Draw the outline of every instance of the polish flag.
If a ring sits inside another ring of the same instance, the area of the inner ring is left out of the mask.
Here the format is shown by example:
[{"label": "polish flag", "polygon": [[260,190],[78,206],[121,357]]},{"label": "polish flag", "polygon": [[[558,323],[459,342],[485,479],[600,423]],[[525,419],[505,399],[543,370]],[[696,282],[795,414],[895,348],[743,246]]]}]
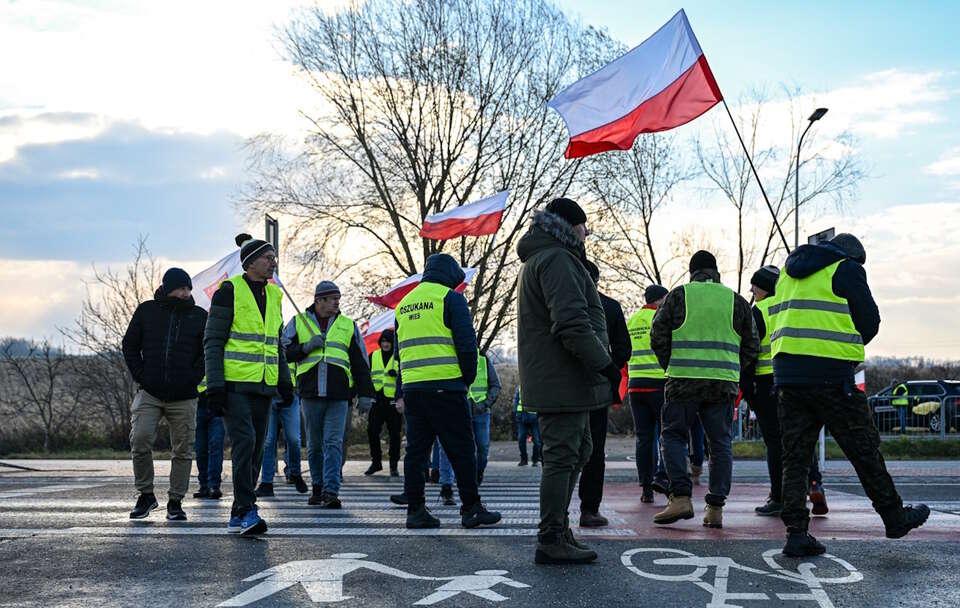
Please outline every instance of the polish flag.
[{"label": "polish flag", "polygon": [[420,236],[436,240],[445,240],[465,236],[479,236],[493,234],[499,229],[509,193],[507,190],[487,198],[461,206],[446,212],[429,216],[425,219],[420,232]]},{"label": "polish flag", "polygon": [[[210,307],[213,295],[219,287],[221,283],[229,278],[243,273],[240,257],[240,248],[222,258],[210,267],[200,272],[191,279],[193,286],[192,294],[196,305],[208,311]],[[279,277],[275,274],[270,282],[275,284],[280,285]]]},{"label": "polish flag", "polygon": [[567,87],[548,103],[565,121],[570,137],[565,158],[577,158],[615,149],[628,150],[639,134],[667,130],[684,124],[698,117],[723,99],[722,95],[682,8],[674,17],[640,45],[592,74]]},{"label": "polish flag", "polygon": [[395,311],[390,309],[361,324],[360,329],[368,354],[371,354],[379,349],[379,340],[384,330],[394,328],[395,324]]},{"label": "polish flag", "polygon": [[861,392],[865,392],[865,370],[861,370],[855,373],[855,384]]},{"label": "polish flag", "polygon": [[[422,274],[416,274],[394,285],[386,294],[379,296],[366,296],[367,300],[373,303],[389,308],[395,308],[400,301],[422,281]],[[456,289],[456,291],[462,293],[473,277],[478,269],[475,268],[462,268],[465,275],[465,279]]]}]

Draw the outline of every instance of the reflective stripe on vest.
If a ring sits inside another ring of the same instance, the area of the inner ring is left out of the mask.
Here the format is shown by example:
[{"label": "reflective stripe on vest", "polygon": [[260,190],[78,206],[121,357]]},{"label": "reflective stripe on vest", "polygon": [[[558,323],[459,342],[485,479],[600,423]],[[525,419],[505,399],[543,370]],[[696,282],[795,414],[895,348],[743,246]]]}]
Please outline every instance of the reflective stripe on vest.
[{"label": "reflective stripe on vest", "polygon": [[382,391],[385,397],[391,399],[395,397],[396,393],[396,376],[391,376],[387,372],[391,371],[396,371],[397,367],[396,358],[391,356],[388,363],[385,366],[383,362],[384,355],[382,350],[377,350],[371,356],[371,375],[375,390],[378,392]]},{"label": "reflective stripe on vest", "polygon": [[656,310],[649,308],[641,308],[630,317],[627,326],[631,341],[632,355],[628,364],[628,376],[631,381],[641,378],[663,380],[665,373],[650,345],[650,330]]},{"label": "reflective stripe on vest", "polygon": [[756,302],[755,307],[760,311],[765,327],[765,333],[760,342],[760,351],[755,373],[756,376],[765,376],[774,374],[772,353],[770,335],[771,337],[771,323],[769,315],[769,309],[773,301],[773,297],[768,297],[763,300]]},{"label": "reflective stripe on vest", "polygon": [[437,283],[422,282],[403,298],[396,308],[399,365],[405,383],[462,379],[451,330],[444,323],[444,300],[450,289]]},{"label": "reflective stripe on vest", "polygon": [[[306,358],[297,364],[297,376],[304,374],[322,361],[339,367],[345,371],[353,387],[350,367],[349,348],[354,335],[354,324],[353,320],[339,313],[327,327],[325,345],[317,350],[310,352]],[[322,333],[317,323],[307,312],[296,315],[295,324],[299,344],[305,344],[313,337]]]},{"label": "reflective stripe on vest", "polygon": [[487,360],[485,356],[478,354],[477,374],[474,382],[469,389],[469,397],[476,403],[481,403],[486,400],[488,392],[488,381]]},{"label": "reflective stripe on vest", "polygon": [[782,354],[802,355],[856,362],[862,362],[864,358],[863,341],[853,322],[846,299],[835,295],[833,291],[833,278],[843,259],[805,278],[797,279],[782,271],[768,312],[770,321],[768,331],[771,337],[772,357]]},{"label": "reflective stripe on vest", "polygon": [[278,333],[283,324],[282,313],[282,292],[278,287],[270,283],[266,283],[266,312],[262,315],[251,290],[242,275],[237,275],[227,280],[234,286],[234,315],[229,337],[224,348],[224,372],[225,380],[231,382],[264,382],[270,386],[277,386],[279,373]]},{"label": "reflective stripe on vest", "polygon": [[738,382],[740,373],[739,352],[740,337],[733,328],[734,291],[718,283],[695,282],[684,285],[685,305],[685,319],[681,327],[672,332],[671,356],[666,376],[672,378],[709,379]]}]

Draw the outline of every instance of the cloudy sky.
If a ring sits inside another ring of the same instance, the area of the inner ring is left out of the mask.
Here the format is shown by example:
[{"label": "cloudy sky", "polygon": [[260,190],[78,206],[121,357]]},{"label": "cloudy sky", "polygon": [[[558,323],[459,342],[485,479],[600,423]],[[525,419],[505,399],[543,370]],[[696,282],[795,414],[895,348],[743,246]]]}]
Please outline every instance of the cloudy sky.
[{"label": "cloudy sky", "polygon": [[[244,180],[244,138],[265,130],[294,133],[300,125],[296,109],[313,104],[310,93],[278,55],[272,31],[299,2],[143,1],[0,0],[0,195],[0,280],[8,287],[0,293],[0,335],[48,336],[75,317],[92,264],[120,266],[129,256],[132,243],[143,233],[154,253],[195,273],[227,252],[238,229],[263,230],[239,219],[230,203]],[[684,2],[684,7],[726,98],[732,100],[759,84],[776,93],[780,82],[798,86],[811,95],[808,102],[832,109],[818,127],[822,136],[847,131],[857,136],[858,152],[870,175],[843,214],[813,218],[804,223],[811,232],[832,226],[861,235],[868,248],[867,270],[884,318],[881,335],[868,353],[960,358],[960,318],[957,314],[960,249],[960,86],[954,25],[960,20],[960,5],[951,2],[907,3],[811,2],[784,8],[778,2]],[[564,0],[559,4],[588,23],[603,27],[629,46],[639,43],[681,7],[658,2]],[[714,209],[700,209],[698,222],[710,217]]]}]

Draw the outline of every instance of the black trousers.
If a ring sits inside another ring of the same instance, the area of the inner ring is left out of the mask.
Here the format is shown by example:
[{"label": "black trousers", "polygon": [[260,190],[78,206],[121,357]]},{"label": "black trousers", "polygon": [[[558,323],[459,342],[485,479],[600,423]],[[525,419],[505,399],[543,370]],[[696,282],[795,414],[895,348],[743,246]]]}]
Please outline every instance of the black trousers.
[{"label": "black trousers", "polygon": [[580,478],[578,493],[581,503],[581,511],[598,512],[602,500],[605,469],[605,443],[608,425],[608,408],[604,408],[590,411],[589,418],[592,447],[590,458],[583,469]]},{"label": "black trousers", "polygon": [[382,452],[380,437],[383,425],[386,424],[389,437],[389,459],[391,467],[395,467],[400,457],[402,416],[396,409],[389,400],[378,394],[376,400],[369,413],[368,422],[368,437],[372,463],[382,463]]},{"label": "black trousers", "polygon": [[649,488],[653,482],[657,470],[658,444],[657,434],[659,427],[662,409],[664,402],[664,390],[630,393],[629,400],[635,428],[635,457],[639,483],[645,488]]},{"label": "black trousers", "polygon": [[[756,414],[766,449],[766,457],[768,472],[770,480],[770,497],[779,502],[782,500],[783,454],[782,435],[777,404],[778,400],[773,384],[773,375],[757,376],[755,382],[756,393],[750,402],[750,406]],[[822,482],[822,477],[819,467],[819,459],[814,449],[808,476],[808,483],[813,481]]]},{"label": "black trousers", "polygon": [[902,512],[902,503],[879,450],[880,437],[864,393],[851,384],[847,386],[812,386],[782,387],[778,389],[780,426],[783,430],[783,503],[782,520],[790,530],[807,530],[809,514],[806,504],[810,458],[821,428],[826,427],[855,469],[862,486],[877,512],[887,521],[896,519]]},{"label": "black trousers", "polygon": [[425,473],[428,467],[435,439],[439,438],[440,443],[452,465],[461,501],[465,508],[470,508],[481,499],[478,493],[476,451],[471,412],[465,393],[442,390],[413,390],[404,391],[405,414],[407,427],[407,442],[404,460],[404,491],[409,500],[408,510],[414,510],[424,503]]},{"label": "black trousers", "polygon": [[234,498],[231,515],[242,516],[252,509],[256,502],[255,487],[261,468],[263,456],[263,448],[272,397],[240,393],[228,392],[227,397],[227,404],[224,421],[232,442],[231,453]]}]

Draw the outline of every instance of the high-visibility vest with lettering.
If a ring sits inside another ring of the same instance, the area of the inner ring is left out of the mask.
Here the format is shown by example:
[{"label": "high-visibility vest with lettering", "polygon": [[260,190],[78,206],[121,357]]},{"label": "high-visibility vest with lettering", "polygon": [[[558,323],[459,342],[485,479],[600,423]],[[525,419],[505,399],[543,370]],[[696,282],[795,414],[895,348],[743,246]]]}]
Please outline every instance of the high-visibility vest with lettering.
[{"label": "high-visibility vest with lettering", "polygon": [[834,276],[843,259],[801,279],[793,278],[785,271],[781,272],[773,302],[769,308],[771,347],[773,357],[782,354],[802,355],[856,362],[864,361],[864,347],[862,337],[854,325],[847,300],[834,294],[832,286]]},{"label": "high-visibility vest with lettering", "polygon": [[488,393],[488,379],[487,360],[485,356],[478,354],[477,374],[475,380],[469,390],[469,395],[473,402],[480,403],[486,400]]},{"label": "high-visibility vest with lettering", "polygon": [[741,339],[733,327],[734,291],[718,283],[695,282],[684,285],[685,305],[685,319],[682,325],[672,332],[671,355],[666,374],[668,378],[707,379],[738,382],[740,374],[739,352]]},{"label": "high-visibility vest with lettering", "polygon": [[897,407],[905,407],[909,406],[908,389],[905,384],[900,384],[892,390],[894,396],[891,400],[891,405]]},{"label": "high-visibility vest with lettering", "polygon": [[771,346],[771,329],[769,313],[769,309],[773,301],[773,297],[768,297],[755,303],[756,308],[760,311],[765,327],[765,332],[760,342],[760,351],[758,356],[758,360],[755,372],[755,376],[765,376],[774,374],[773,363],[773,358]]},{"label": "high-visibility vest with lettering", "polygon": [[383,363],[384,355],[382,350],[377,350],[371,356],[371,376],[375,391],[380,392],[381,390],[386,398],[391,399],[395,397],[396,393],[396,376],[391,376],[388,372],[397,370],[397,364],[396,357],[391,356],[386,364]]},{"label": "high-visibility vest with lettering", "polygon": [[444,323],[444,300],[450,289],[443,285],[430,282],[422,282],[403,298],[396,308],[399,365],[404,383],[461,379],[462,375],[459,366],[451,330]]},{"label": "high-visibility vest with lettering", "polygon": [[234,302],[234,314],[229,336],[224,349],[224,372],[225,380],[231,382],[263,382],[269,386],[277,386],[279,377],[279,331],[282,326],[282,292],[277,286],[270,283],[266,283],[266,309],[264,314],[261,313],[250,287],[242,275],[237,275],[227,280],[233,284]]},{"label": "high-visibility vest with lettering", "polygon": [[631,342],[632,354],[628,364],[628,376],[630,381],[637,379],[650,379],[661,380],[665,378],[665,373],[650,345],[650,331],[656,310],[649,308],[642,308],[631,316],[627,324]]},{"label": "high-visibility vest with lettering", "polygon": [[[344,370],[350,382],[350,386],[353,386],[349,354],[349,348],[354,335],[354,321],[343,314],[338,314],[328,326],[324,346],[309,353],[307,357],[297,364],[297,376],[303,375],[322,361],[330,365],[334,365]],[[299,344],[306,344],[313,336],[322,334],[316,322],[307,312],[296,315],[295,324]]]}]

